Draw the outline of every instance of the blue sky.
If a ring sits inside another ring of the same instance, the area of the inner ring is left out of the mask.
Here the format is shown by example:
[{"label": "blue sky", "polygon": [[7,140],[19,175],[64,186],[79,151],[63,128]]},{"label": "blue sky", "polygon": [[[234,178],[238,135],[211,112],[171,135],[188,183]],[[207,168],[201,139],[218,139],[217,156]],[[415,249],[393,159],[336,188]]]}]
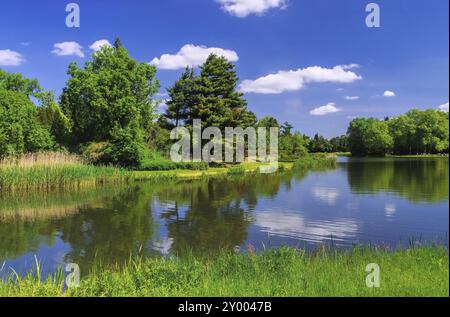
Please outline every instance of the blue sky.
[{"label": "blue sky", "polygon": [[[355,0],[167,0],[162,1],[124,0],[67,1],[57,0],[16,0],[2,2],[0,14],[0,67],[8,71],[23,73],[27,77],[38,78],[44,89],[53,90],[59,95],[67,79],[67,66],[72,60],[82,63],[90,58],[92,44],[100,39],[112,42],[118,35],[134,59],[159,65],[157,75],[162,85],[161,93],[177,79],[181,72],[181,65],[198,63],[208,51],[216,50],[235,61],[240,84],[251,110],[261,117],[265,115],[275,116],[280,122],[289,121],[303,133],[312,135],[317,132],[329,137],[345,133],[350,120],[357,116],[394,116],[413,108],[436,108],[449,102],[449,35],[448,0],[372,0],[381,7],[381,28],[366,27],[366,5],[373,1]],[[81,28],[67,28],[65,6],[70,2],[78,3],[81,11]],[[69,45],[63,45],[57,54],[54,44],[76,42]]]}]

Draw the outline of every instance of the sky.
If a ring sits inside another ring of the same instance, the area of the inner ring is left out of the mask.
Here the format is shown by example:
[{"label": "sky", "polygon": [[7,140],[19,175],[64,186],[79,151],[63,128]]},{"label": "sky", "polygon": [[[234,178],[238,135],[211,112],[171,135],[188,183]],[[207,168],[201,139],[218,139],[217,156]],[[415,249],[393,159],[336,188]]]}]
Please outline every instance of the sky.
[{"label": "sky", "polygon": [[[43,89],[52,90],[59,96],[68,77],[66,73],[69,63],[74,61],[81,65],[90,59],[93,51],[119,37],[133,58],[156,66],[161,88],[157,98],[165,99],[165,88],[170,87],[179,76],[185,66],[198,67],[211,52],[224,56],[235,64],[240,79],[238,89],[244,93],[250,109],[260,118],[266,115],[274,116],[281,122],[289,121],[298,131],[310,135],[317,133],[330,137],[344,134],[351,120],[359,116],[380,118],[396,116],[412,108],[448,110],[449,92],[449,0],[443,0],[171,0],[157,1],[135,0],[19,0],[11,1],[1,0],[0,13],[0,68],[39,80]],[[80,27],[66,27],[66,4],[77,3],[80,9]],[[380,27],[368,28],[366,6],[373,1],[380,7]]]}]

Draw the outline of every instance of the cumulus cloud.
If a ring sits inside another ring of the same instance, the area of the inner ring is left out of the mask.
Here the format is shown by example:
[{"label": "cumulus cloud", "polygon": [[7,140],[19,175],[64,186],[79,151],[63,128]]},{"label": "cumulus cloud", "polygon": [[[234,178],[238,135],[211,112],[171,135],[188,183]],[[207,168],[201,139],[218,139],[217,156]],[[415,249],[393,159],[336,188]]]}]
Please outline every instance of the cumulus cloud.
[{"label": "cumulus cloud", "polygon": [[18,66],[22,64],[25,60],[23,56],[19,53],[8,49],[4,50],[0,50],[0,66]]},{"label": "cumulus cloud", "polygon": [[215,0],[220,4],[222,9],[226,12],[236,17],[243,18],[253,14],[258,15],[262,15],[266,12],[271,9],[279,8],[282,9],[286,7],[286,0]]},{"label": "cumulus cloud", "polygon": [[449,112],[449,102],[446,103],[439,106],[439,109],[444,112]]},{"label": "cumulus cloud", "polygon": [[310,114],[314,116],[323,116],[329,114],[338,112],[343,111],[337,107],[335,103],[328,103],[328,104],[314,109],[310,111]]},{"label": "cumulus cloud", "polygon": [[302,89],[307,83],[324,83],[328,82],[339,83],[350,83],[362,79],[362,77],[349,70],[348,65],[339,65],[332,68],[326,68],[318,66],[314,66],[302,69],[284,71],[280,71],[276,74],[272,74],[253,80],[244,80],[240,86],[240,90],[245,93],[278,94],[288,91],[296,91]]},{"label": "cumulus cloud", "polygon": [[383,95],[385,97],[394,97],[396,96],[395,92],[388,90],[386,90]]},{"label": "cumulus cloud", "polygon": [[52,50],[52,53],[58,56],[69,56],[74,55],[79,57],[82,58],[84,57],[84,54],[82,50],[82,46],[76,42],[64,42],[60,43],[55,43],[54,46],[54,50]]},{"label": "cumulus cloud", "polygon": [[345,99],[348,100],[357,100],[361,98],[358,96],[345,96]]},{"label": "cumulus cloud", "polygon": [[93,51],[96,52],[100,50],[103,46],[110,47],[112,47],[111,43],[107,40],[106,39],[102,39],[102,40],[95,41],[89,48]]},{"label": "cumulus cloud", "polygon": [[210,54],[214,54],[225,57],[229,62],[235,62],[240,59],[235,51],[212,47],[209,48],[205,46],[198,46],[191,44],[187,44],[182,47],[176,54],[164,54],[159,58],[155,58],[149,63],[161,69],[172,70],[181,69],[187,67],[197,67],[204,63]]}]

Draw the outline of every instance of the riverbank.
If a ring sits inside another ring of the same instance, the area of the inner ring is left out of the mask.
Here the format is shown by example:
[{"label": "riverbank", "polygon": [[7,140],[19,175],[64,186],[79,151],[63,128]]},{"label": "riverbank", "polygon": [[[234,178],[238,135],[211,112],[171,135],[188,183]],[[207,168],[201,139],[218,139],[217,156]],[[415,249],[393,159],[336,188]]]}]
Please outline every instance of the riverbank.
[{"label": "riverbank", "polygon": [[[132,261],[122,269],[115,268],[95,272],[82,279],[79,287],[63,291],[64,277],[62,273],[49,277],[44,281],[40,281],[35,273],[18,280],[12,275],[10,279],[0,282],[0,296],[24,296],[111,297],[124,296],[128,297],[141,296],[147,297],[198,296],[225,296],[278,297],[285,296],[302,297],[317,296],[321,297],[336,296],[445,296],[449,296],[449,262],[448,251],[441,246],[414,248],[390,253],[382,249],[372,248],[356,248],[349,251],[320,251],[312,253],[291,249],[279,249],[264,252],[258,255],[251,251],[243,254],[232,254],[224,252],[208,259],[202,259],[191,257],[175,260],[162,258]],[[377,263],[380,268],[380,288],[370,288],[366,287],[366,278],[369,273],[364,270],[369,263]]]},{"label": "riverbank", "polygon": [[[44,153],[28,155],[20,158],[7,159],[0,162],[0,192],[17,191],[26,192],[40,190],[73,189],[111,183],[134,181],[166,181],[189,180],[211,177],[244,174],[257,172],[260,168],[268,163],[243,163],[239,165],[230,165],[223,167],[210,167],[204,170],[176,169],[177,170],[149,171],[129,170],[108,166],[96,166],[84,163],[80,158],[75,155],[60,153]],[[329,168],[335,165],[336,160],[335,156],[323,155],[312,155],[300,159],[295,162],[287,162],[279,163],[279,172],[295,168],[305,169],[324,168]]]}]

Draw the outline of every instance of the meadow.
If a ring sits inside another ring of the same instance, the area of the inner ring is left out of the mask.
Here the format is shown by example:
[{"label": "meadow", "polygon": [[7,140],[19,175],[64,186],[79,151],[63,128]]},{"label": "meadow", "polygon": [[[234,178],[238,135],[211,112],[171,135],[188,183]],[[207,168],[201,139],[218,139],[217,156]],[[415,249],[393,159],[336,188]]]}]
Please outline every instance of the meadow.
[{"label": "meadow", "polygon": [[[64,289],[64,274],[60,271],[46,278],[40,276],[39,262],[37,262],[35,271],[23,278],[11,273],[9,277],[0,282],[0,296],[24,296],[105,297],[130,297],[141,296],[145,297],[216,296],[310,297],[317,296],[329,297],[353,296],[360,297],[421,296],[440,297],[449,295],[449,264],[448,251],[439,245],[428,247],[412,247],[408,249],[390,252],[383,248],[367,247],[336,251],[323,248],[311,253],[296,249],[289,248],[273,249],[257,254],[249,247],[248,252],[238,254],[223,252],[216,256],[172,258],[130,259],[127,265],[93,272],[81,280],[79,287]],[[366,287],[366,266],[370,263],[377,263],[380,268],[380,287]]]}]

